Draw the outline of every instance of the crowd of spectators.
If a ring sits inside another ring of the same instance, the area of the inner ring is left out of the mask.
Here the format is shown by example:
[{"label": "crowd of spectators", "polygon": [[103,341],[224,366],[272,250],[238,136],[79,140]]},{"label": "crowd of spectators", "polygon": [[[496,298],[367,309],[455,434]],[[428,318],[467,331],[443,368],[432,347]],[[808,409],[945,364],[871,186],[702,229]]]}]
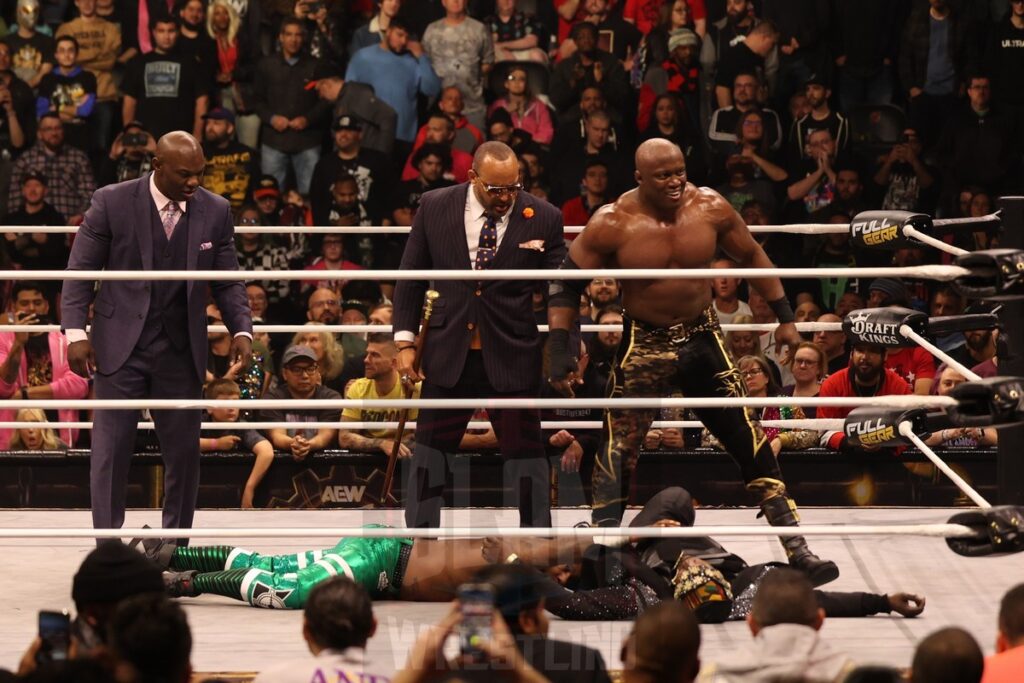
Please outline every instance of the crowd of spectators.
[{"label": "crowd of spectators", "polygon": [[[719,661],[701,657],[702,625],[682,601],[665,600],[641,609],[621,647],[621,679],[626,683],[752,683],[760,681],[963,683],[1006,683],[1017,680],[1024,655],[1024,583],[1007,590],[998,609],[994,654],[986,657],[974,636],[956,625],[940,628],[921,639],[904,669],[859,663],[846,654],[842,640],[821,631],[827,617],[808,578],[795,570],[776,567],[761,580],[746,618],[751,638],[734,640],[729,658]],[[439,623],[422,631],[414,643],[402,641],[410,650],[405,666],[367,656],[368,647],[389,635],[379,634],[369,591],[346,576],[336,576],[314,586],[305,601],[301,631],[293,634],[304,641],[311,656],[275,663],[256,674],[257,683],[327,680],[326,671],[343,680],[368,679],[408,683],[432,680],[481,680],[487,676],[525,683],[610,683],[608,665],[599,650],[551,636],[545,602],[552,582],[526,565],[496,564],[477,571],[474,587],[487,586],[494,599],[490,625],[472,642],[473,648],[451,659],[446,644],[459,630],[465,614],[455,601]],[[75,609],[68,643],[38,636],[30,643],[15,672],[0,671],[0,680],[177,683],[201,680],[220,681],[192,672],[193,637],[184,608],[166,596],[160,570],[140,553],[117,542],[100,545],[85,558],[73,579],[72,593]]]},{"label": "crowd of spectators", "polygon": [[[633,186],[633,148],[656,135],[676,142],[685,153],[690,180],[720,191],[750,225],[806,221],[845,223],[863,209],[902,209],[948,216],[984,216],[1000,193],[1020,188],[1023,150],[1017,125],[1024,89],[1024,2],[817,0],[788,4],[766,0],[457,0],[146,1],[77,0],[51,5],[25,0],[2,8],[0,62],[0,223],[25,226],[79,223],[95,187],[145,175],[162,133],[183,128],[201,139],[207,159],[204,187],[229,199],[235,211],[238,257],[242,269],[310,270],[308,280],[263,279],[246,283],[255,323],[390,324],[392,282],[346,279],[346,271],[398,267],[404,234],[303,234],[303,225],[410,225],[423,192],[465,181],[476,146],[491,138],[509,143],[520,157],[525,190],[562,208],[566,225],[584,224],[597,208]],[[229,337],[211,332],[207,396],[252,398],[379,397],[398,395],[390,338],[360,334],[258,334],[250,364],[228,364]],[[808,334],[802,355],[783,365],[771,333],[731,332],[725,342],[751,391],[798,396],[946,392],[963,377],[920,350],[849,349],[841,332]],[[924,281],[826,279],[783,281],[799,321],[835,322],[863,306],[908,305],[938,315],[963,313],[966,303],[954,290]],[[54,334],[0,333],[0,396],[72,399],[89,396],[89,385],[68,370],[64,337]],[[268,447],[300,459],[330,447],[389,452],[393,442],[383,430],[273,430],[203,435],[203,451],[246,450],[258,455],[244,502],[269,467]],[[766,252],[778,266],[919,265],[940,260],[937,250],[863,251],[840,236],[759,235]],[[2,268],[63,269],[72,237],[60,233],[5,232],[0,253]],[[0,294],[11,323],[57,323],[59,283],[4,283]],[[772,307],[737,278],[714,278],[714,306],[722,322],[776,323]],[[982,329],[939,340],[957,361],[995,374],[999,332]],[[582,335],[580,361],[588,389],[599,396],[619,339],[603,333]],[[42,429],[0,430],[0,447],[47,448],[88,445],[87,431]],[[594,281],[581,307],[583,323],[621,321],[616,282]],[[552,453],[571,471],[597,447],[592,436],[559,429],[545,436]],[[384,420],[395,415],[276,410],[227,418],[290,421]],[[701,436],[652,429],[647,448],[699,445]],[[970,249],[996,246],[999,235],[980,230],[947,235],[945,240]],[[75,420],[77,411],[51,410],[44,413],[0,411],[4,419]],[[947,432],[935,443],[992,444],[994,434]],[[780,434],[773,441],[792,448],[814,445],[807,434]],[[493,433],[468,434],[463,447],[493,448]],[[252,233],[252,226],[296,226],[287,236]],[[841,435],[825,433],[819,445],[845,449]],[[537,292],[538,323],[543,321],[544,294]],[[220,313],[211,305],[207,320],[217,325]]]}]

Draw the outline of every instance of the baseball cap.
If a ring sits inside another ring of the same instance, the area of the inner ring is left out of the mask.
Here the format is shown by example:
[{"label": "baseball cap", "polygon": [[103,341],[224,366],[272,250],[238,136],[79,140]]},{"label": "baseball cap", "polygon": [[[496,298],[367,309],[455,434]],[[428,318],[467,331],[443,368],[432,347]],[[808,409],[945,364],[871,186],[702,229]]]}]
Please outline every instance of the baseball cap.
[{"label": "baseball cap", "polygon": [[362,131],[362,123],[358,118],[347,114],[339,116],[333,123],[332,126],[333,131],[344,130],[353,130]]},{"label": "baseball cap", "polygon": [[679,28],[671,32],[668,42],[669,52],[673,51],[676,47],[683,46],[700,47],[700,37],[693,31],[687,28]]},{"label": "baseball cap", "polygon": [[40,171],[36,170],[31,170],[25,174],[22,179],[22,184],[24,184],[30,180],[36,180],[45,186],[48,185],[48,181],[47,176]]},{"label": "baseball cap", "polygon": [[258,200],[264,197],[271,196],[280,197],[280,192],[277,180],[274,176],[270,175],[261,176],[253,193],[254,199]]},{"label": "baseball cap", "polygon": [[315,363],[319,360],[311,347],[303,345],[292,345],[284,353],[282,360],[282,366],[286,366],[295,360],[300,359],[305,359]]},{"label": "baseball cap", "polygon": [[369,308],[362,300],[356,299],[347,299],[342,302],[341,309],[342,313],[349,310],[358,310],[363,316],[363,317],[368,319]]},{"label": "baseball cap", "polygon": [[218,106],[208,111],[203,117],[204,120],[222,120],[227,121],[233,124],[235,123],[235,114],[226,108]]},{"label": "baseball cap", "polygon": [[804,82],[804,86],[816,85],[828,88],[828,84],[824,76],[818,73],[812,73]]},{"label": "baseball cap", "polygon": [[144,125],[141,121],[137,120],[131,120],[124,124],[122,128],[122,133],[126,132],[133,129],[139,129],[145,131],[146,130]]}]

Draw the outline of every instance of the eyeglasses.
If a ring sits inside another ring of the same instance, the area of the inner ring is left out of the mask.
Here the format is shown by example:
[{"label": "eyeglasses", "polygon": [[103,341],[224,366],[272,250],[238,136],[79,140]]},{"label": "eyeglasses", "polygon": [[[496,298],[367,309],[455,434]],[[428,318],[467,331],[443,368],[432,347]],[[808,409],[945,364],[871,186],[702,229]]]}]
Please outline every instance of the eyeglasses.
[{"label": "eyeglasses", "polygon": [[340,301],[331,299],[332,300],[326,300],[313,302],[309,303],[311,308],[329,307],[338,306]]},{"label": "eyeglasses", "polygon": [[523,76],[518,76],[511,74],[509,74],[506,78],[507,81],[526,81],[527,79]]},{"label": "eyeglasses", "polygon": [[480,183],[488,194],[492,196],[512,195],[516,194],[524,189],[524,186],[520,183],[509,185],[492,185],[485,182],[481,179],[477,178]]},{"label": "eyeglasses", "polygon": [[793,362],[795,366],[796,365],[805,366],[809,366],[816,365],[817,361],[813,359],[807,359],[795,358]]},{"label": "eyeglasses", "polygon": [[741,376],[745,378],[752,378],[764,374],[763,370],[759,368],[741,371]]},{"label": "eyeglasses", "polygon": [[318,371],[318,365],[314,364],[309,366],[296,366],[294,365],[286,366],[287,371],[299,376],[314,376]]},{"label": "eyeglasses", "polygon": [[257,225],[260,219],[254,218],[243,218],[239,220],[239,224],[246,225]]}]

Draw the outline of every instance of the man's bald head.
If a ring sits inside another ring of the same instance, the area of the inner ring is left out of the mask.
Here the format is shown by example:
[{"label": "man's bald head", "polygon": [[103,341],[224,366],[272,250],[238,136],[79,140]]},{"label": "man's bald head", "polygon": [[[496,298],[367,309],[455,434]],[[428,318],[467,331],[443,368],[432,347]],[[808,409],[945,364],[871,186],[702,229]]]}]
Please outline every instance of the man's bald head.
[{"label": "man's bald head", "polygon": [[635,155],[635,176],[641,197],[647,202],[661,209],[668,210],[673,209],[680,204],[687,181],[685,158],[680,148],[675,144],[663,138],[653,138],[642,143],[637,149]]},{"label": "man's bald head", "polygon": [[153,159],[154,179],[158,189],[169,199],[179,201],[190,199],[200,185],[205,168],[205,158],[201,145],[195,137],[183,131],[173,131],[161,137],[157,143],[157,152]]},{"label": "man's bald head", "polygon": [[677,145],[664,138],[652,138],[639,145],[635,154],[635,162],[638,172],[649,171],[657,165],[667,162],[671,163],[675,162],[686,163],[682,152]]}]

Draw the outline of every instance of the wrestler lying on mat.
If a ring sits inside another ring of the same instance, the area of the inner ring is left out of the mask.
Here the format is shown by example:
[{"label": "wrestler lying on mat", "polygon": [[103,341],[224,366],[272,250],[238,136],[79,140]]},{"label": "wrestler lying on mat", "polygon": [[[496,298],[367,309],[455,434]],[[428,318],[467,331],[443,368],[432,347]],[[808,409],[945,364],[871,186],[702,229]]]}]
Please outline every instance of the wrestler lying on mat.
[{"label": "wrestler lying on mat", "polygon": [[[761,579],[781,562],[748,566],[741,558],[726,551],[711,538],[632,539],[620,548],[594,544],[588,539],[452,539],[344,538],[333,548],[290,555],[265,556],[229,546],[183,547],[148,543],[148,555],[170,570],[165,575],[168,592],[177,598],[213,594],[241,600],[257,607],[300,609],[313,586],[334,575],[345,574],[367,588],[374,598],[432,602],[452,601],[460,584],[473,580],[474,574],[489,564],[514,561],[538,568],[538,578],[547,583],[545,609],[564,619],[593,620],[633,619],[648,606],[675,597],[689,605],[703,622],[745,617]],[[916,616],[924,609],[924,598],[904,593],[886,594],[816,592],[829,617],[865,616],[893,610],[905,616]],[[675,486],[652,497],[630,526],[693,526],[695,513],[689,493]]]}]

